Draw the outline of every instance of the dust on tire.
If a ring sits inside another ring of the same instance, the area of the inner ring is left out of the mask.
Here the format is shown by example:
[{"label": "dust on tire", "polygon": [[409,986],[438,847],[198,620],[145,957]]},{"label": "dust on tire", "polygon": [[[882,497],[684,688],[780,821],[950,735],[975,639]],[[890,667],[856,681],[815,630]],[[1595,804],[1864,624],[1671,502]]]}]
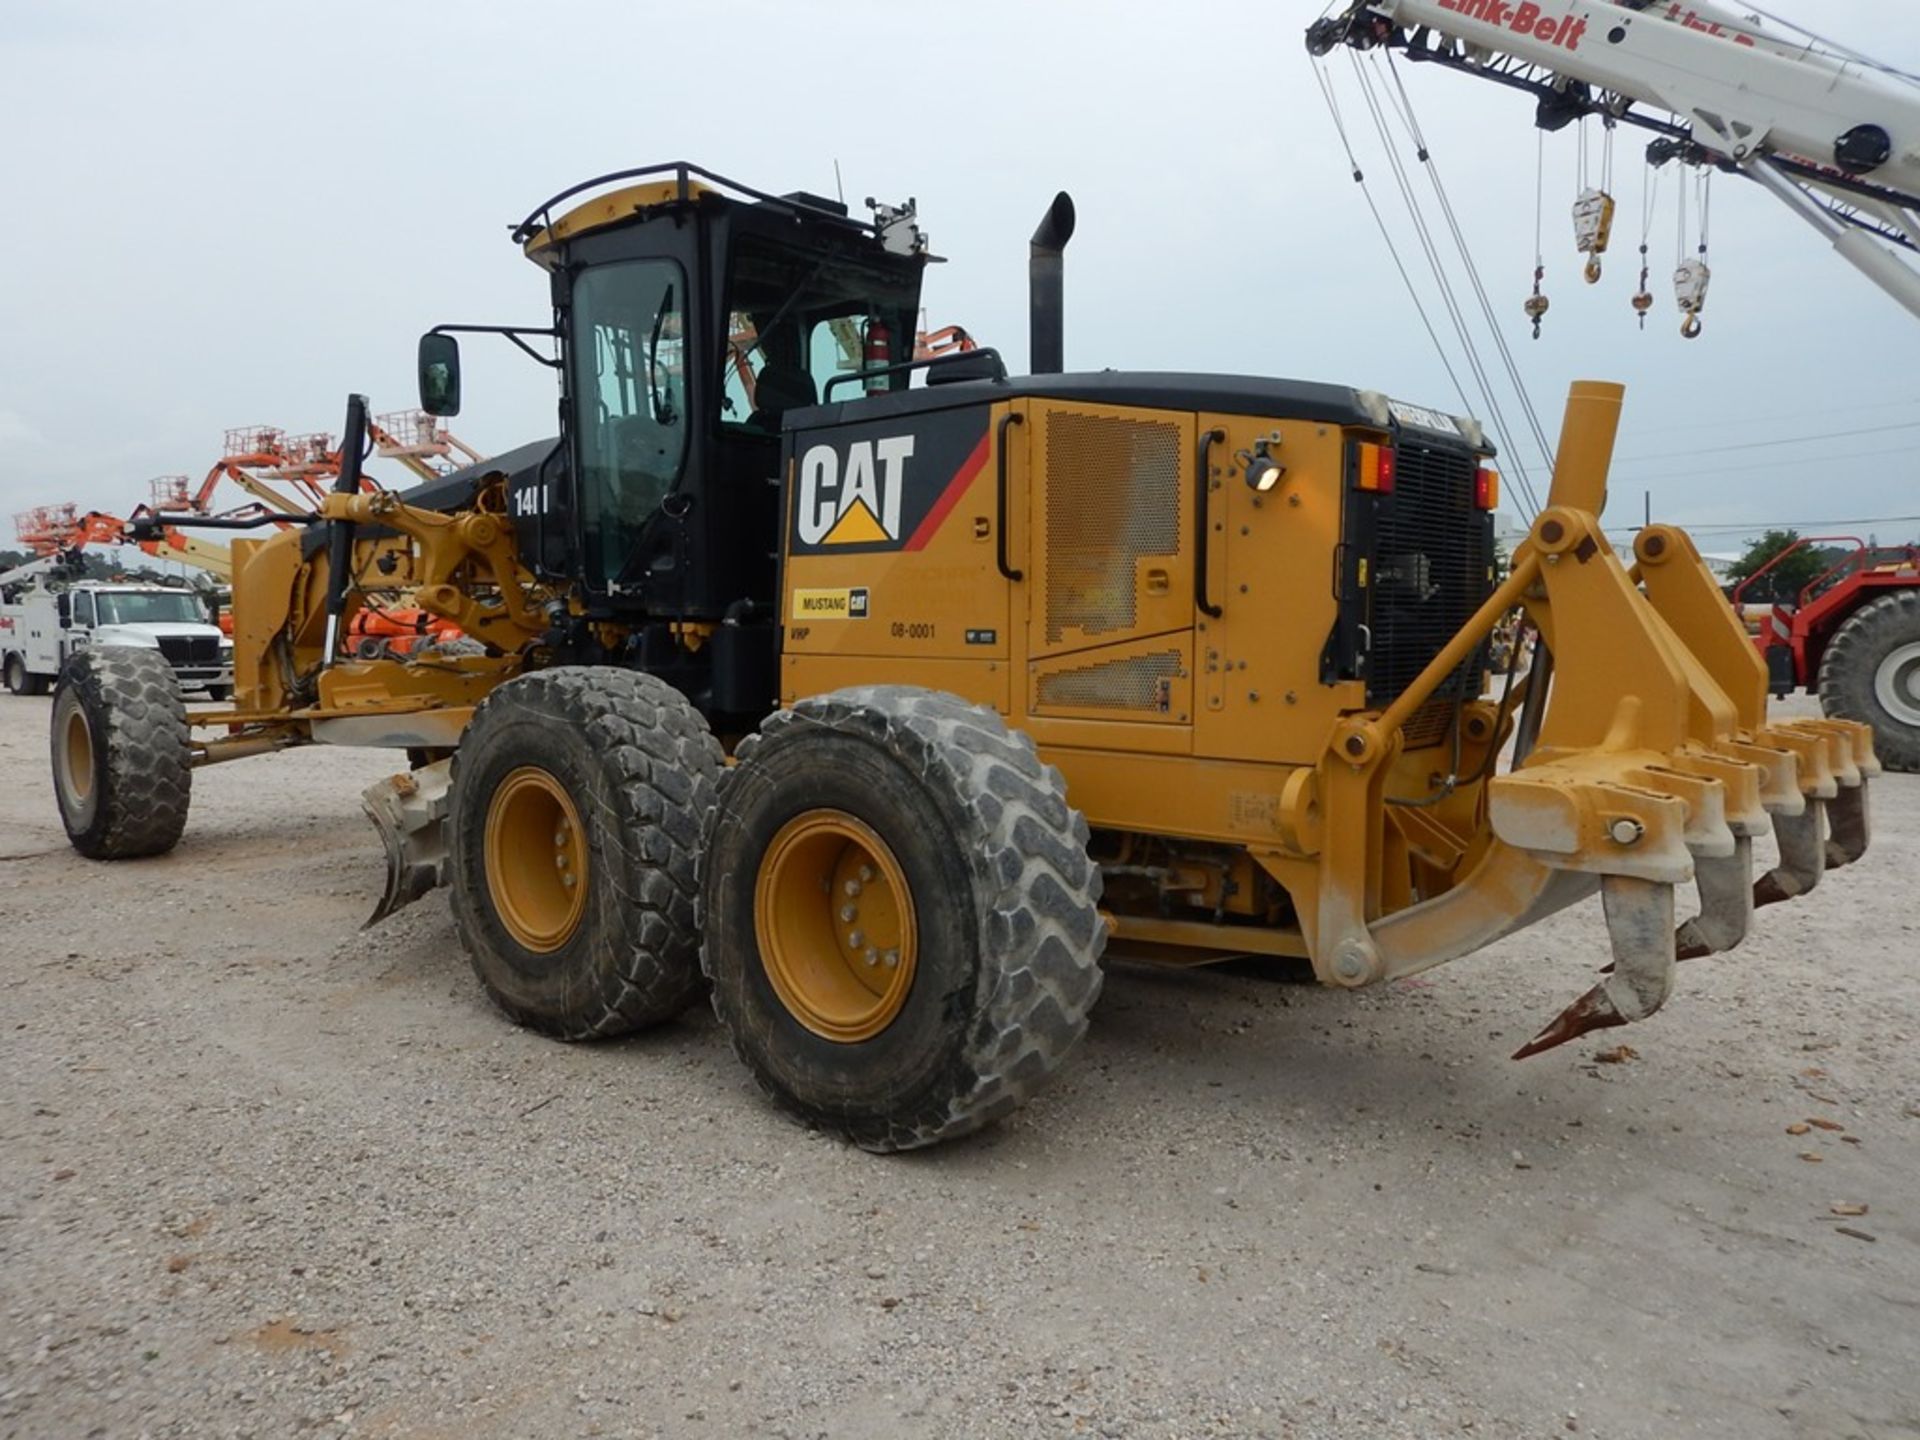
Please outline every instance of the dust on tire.
[{"label": "dust on tire", "polygon": [[[611,1037],[664,1022],[694,1003],[703,991],[695,915],[696,855],[722,764],[722,753],[701,715],[679,691],[652,675],[600,667],[561,667],[518,678],[495,689],[479,707],[454,759],[450,835],[451,904],[458,931],[478,977],[494,1001],[517,1022],[570,1041]],[[551,953],[537,954],[518,944],[493,908],[485,872],[484,816],[494,784],[526,763],[540,766],[568,787],[587,833],[588,903],[579,928]]]},{"label": "dust on tire", "polygon": [[[190,734],[174,671],[155,650],[103,645],[83,650],[65,664],[56,689],[49,732],[55,794],[63,825],[75,849],[92,859],[115,860],[157,855],[173,849],[185,828],[191,793]],[[83,775],[80,748],[86,751]]]},{"label": "dust on tire", "polygon": [[[1067,805],[1060,772],[1040,763],[1029,737],[1008,731],[995,713],[941,692],[874,685],[814,697],[774,716],[737,750],[702,858],[703,962],[713,983],[714,1008],[740,1056],[765,1090],[793,1111],[872,1150],[908,1150],[966,1134],[1012,1112],[1035,1093],[1081,1038],[1100,988],[1105,930],[1097,911],[1100,875],[1087,856],[1087,823]],[[796,812],[841,807],[884,837],[907,875],[928,937],[905,1005],[885,1031],[853,1045],[811,1033],[775,996],[757,947],[752,909],[759,862],[771,835]]]}]

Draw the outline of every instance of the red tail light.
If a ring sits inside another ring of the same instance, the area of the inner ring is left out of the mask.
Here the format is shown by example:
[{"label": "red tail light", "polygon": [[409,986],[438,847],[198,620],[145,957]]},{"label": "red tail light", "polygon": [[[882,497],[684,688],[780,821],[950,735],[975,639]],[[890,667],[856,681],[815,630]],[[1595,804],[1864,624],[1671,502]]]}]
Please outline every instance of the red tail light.
[{"label": "red tail light", "polygon": [[1357,488],[1375,493],[1388,494],[1393,493],[1395,481],[1395,452],[1392,447],[1363,442],[1358,447],[1358,461],[1355,482]]}]

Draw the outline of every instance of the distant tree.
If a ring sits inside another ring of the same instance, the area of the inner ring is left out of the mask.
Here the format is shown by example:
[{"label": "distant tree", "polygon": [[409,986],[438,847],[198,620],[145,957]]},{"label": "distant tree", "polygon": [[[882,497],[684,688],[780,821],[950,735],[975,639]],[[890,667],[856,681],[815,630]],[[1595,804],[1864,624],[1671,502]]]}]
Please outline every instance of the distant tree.
[{"label": "distant tree", "polygon": [[[1830,563],[1824,550],[1809,546],[1790,554],[1745,593],[1748,600],[1780,604],[1794,602],[1804,588],[1823,573]],[[1791,530],[1771,530],[1750,545],[1739,561],[1728,569],[1729,580],[1737,584],[1762,571],[1778,556],[1801,541],[1798,532]]]}]

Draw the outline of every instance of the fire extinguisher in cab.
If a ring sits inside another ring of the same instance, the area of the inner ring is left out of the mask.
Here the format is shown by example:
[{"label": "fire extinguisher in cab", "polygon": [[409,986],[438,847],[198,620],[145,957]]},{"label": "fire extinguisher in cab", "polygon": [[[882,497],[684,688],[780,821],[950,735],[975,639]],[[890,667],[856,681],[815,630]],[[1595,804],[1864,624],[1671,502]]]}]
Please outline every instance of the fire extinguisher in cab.
[{"label": "fire extinguisher in cab", "polygon": [[[892,364],[892,342],[890,329],[883,321],[876,319],[869,322],[866,332],[863,353],[863,368],[870,372]],[[870,373],[864,384],[865,392],[871,395],[886,392],[890,387],[891,376]]]}]

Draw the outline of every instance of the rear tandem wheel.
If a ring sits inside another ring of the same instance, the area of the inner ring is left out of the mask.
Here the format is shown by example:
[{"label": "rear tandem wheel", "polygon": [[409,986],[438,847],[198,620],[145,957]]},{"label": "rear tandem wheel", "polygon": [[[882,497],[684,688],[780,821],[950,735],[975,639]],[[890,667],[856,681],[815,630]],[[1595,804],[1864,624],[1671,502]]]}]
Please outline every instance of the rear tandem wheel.
[{"label": "rear tandem wheel", "polygon": [[1014,1110],[1036,1091],[1082,1036],[1101,985],[1100,875],[1088,858],[1086,821],[1067,805],[1060,773],[1040,763],[1029,737],[1008,731],[995,713],[943,693],[879,685],[834,692],[777,714],[738,748],[702,858],[703,957],[719,1019],[763,1088],[803,1117],[878,1151],[913,1149],[973,1131]]},{"label": "rear tandem wheel", "polygon": [[6,687],[12,694],[20,696],[36,696],[45,694],[47,689],[46,676],[32,674],[27,670],[24,657],[18,653],[7,657],[4,676]]}]

